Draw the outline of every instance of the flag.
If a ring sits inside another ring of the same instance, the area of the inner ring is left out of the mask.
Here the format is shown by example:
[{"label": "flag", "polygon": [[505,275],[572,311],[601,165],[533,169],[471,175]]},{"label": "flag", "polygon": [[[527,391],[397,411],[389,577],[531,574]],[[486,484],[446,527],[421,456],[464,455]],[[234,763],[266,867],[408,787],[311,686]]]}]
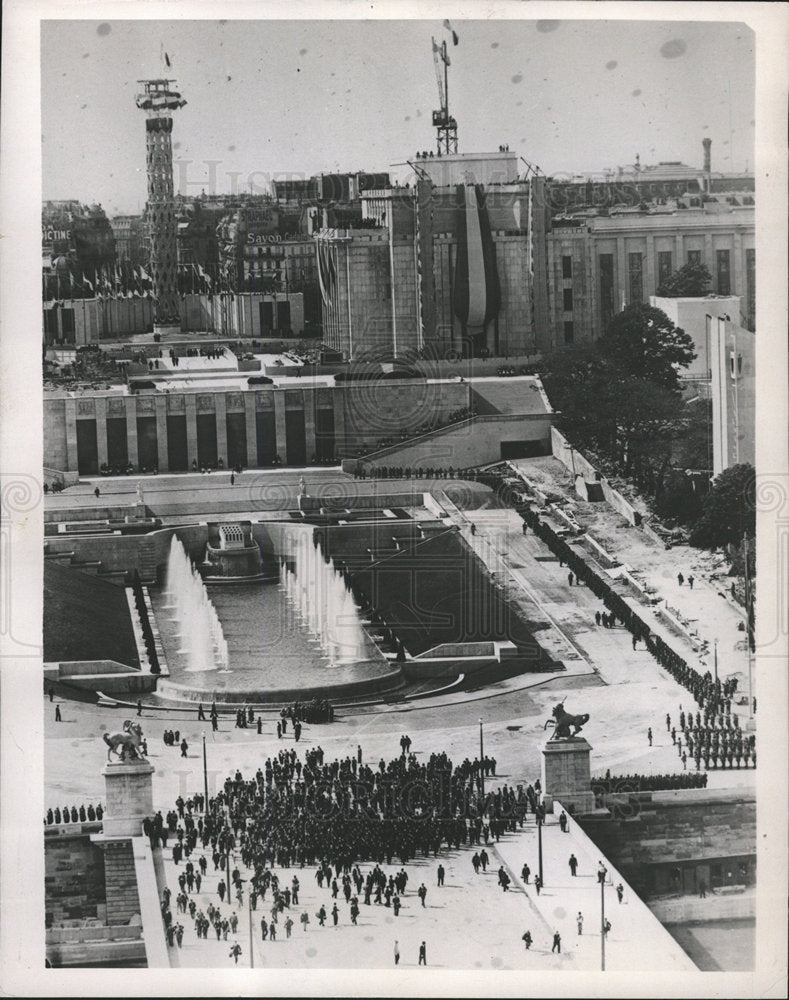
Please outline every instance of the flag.
[{"label": "flag", "polygon": [[445,19],[443,23],[444,28],[451,32],[454,46],[457,46],[459,39],[457,34],[454,29],[453,29],[449,20]]}]

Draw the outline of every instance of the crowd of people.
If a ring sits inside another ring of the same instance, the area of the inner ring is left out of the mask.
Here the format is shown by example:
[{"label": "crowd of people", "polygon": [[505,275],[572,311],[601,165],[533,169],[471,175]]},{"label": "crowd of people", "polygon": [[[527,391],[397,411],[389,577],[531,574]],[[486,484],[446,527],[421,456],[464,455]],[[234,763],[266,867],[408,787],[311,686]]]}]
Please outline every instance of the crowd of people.
[{"label": "crowd of people", "polygon": [[666,715],[666,727],[685,769],[688,759],[693,759],[698,773],[703,760],[705,769],[724,768],[756,767],[756,733],[746,733],[740,728],[738,716],[731,711],[731,697],[723,697],[723,691],[718,681],[705,690],[700,701],[701,709],[695,712],[681,710],[679,717],[679,730],[672,724],[670,715]]},{"label": "crowd of people", "polygon": [[333,722],[335,717],[334,708],[329,700],[321,698],[314,698],[307,702],[297,701],[281,711],[281,716],[294,722],[316,724]]},{"label": "crowd of people", "polygon": [[605,778],[592,778],[591,787],[597,799],[602,801],[604,796],[613,793],[632,793],[707,787],[707,773],[685,772],[678,773],[654,774],[642,774],[638,773],[612,776],[608,773]]},{"label": "crowd of people", "polygon": [[[169,888],[161,895],[161,913],[169,946],[181,947],[185,915],[194,922],[197,938],[225,940],[237,930],[236,911],[248,904],[265,942],[290,937],[294,927],[356,925],[362,906],[380,906],[398,917],[404,906],[425,907],[429,891],[424,881],[411,887],[405,866],[419,855],[426,857],[467,844],[480,848],[475,858],[489,859],[486,850],[505,833],[522,827],[527,813],[539,809],[540,785],[514,788],[506,785],[483,795],[481,775],[495,776],[496,759],[488,756],[453,763],[446,753],[434,753],[422,764],[411,751],[411,737],[402,734],[400,757],[365,764],[361,745],[355,755],[328,761],[320,745],[306,751],[303,763],[291,749],[267,758],[254,776],[246,778],[238,770],[208,802],[201,793],[179,798],[163,818],[161,812],[144,820],[143,829],[153,846],[172,840],[172,858],[178,872],[179,891],[174,898]],[[299,902],[306,867],[323,897],[315,911]],[[202,893],[211,859],[219,905],[199,906],[193,895]],[[498,885],[507,891],[510,876],[499,871]],[[445,866],[438,864],[437,886],[444,885]],[[243,879],[237,863],[239,859],[250,875]]]},{"label": "crowd of people", "polygon": [[48,809],[44,819],[45,825],[57,825],[71,823],[101,821],[104,813],[103,806],[99,802],[94,808],[94,804],[75,806],[57,807]]}]

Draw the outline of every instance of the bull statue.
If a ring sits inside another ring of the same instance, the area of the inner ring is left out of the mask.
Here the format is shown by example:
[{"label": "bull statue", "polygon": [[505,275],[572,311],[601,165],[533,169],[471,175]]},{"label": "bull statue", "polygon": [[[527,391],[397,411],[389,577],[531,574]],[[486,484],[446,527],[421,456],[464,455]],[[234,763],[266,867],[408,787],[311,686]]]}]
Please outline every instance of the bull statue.
[{"label": "bull statue", "polygon": [[[554,705],[552,712],[553,717],[547,720],[544,725],[544,730],[551,724],[555,729],[550,739],[571,738],[577,736],[583,727],[589,720],[589,714],[573,715],[566,712],[564,708],[564,701]],[[573,732],[569,731],[573,726]]]},{"label": "bull statue", "polygon": [[109,764],[113,752],[118,755],[121,761],[132,760],[145,760],[145,754],[142,747],[143,737],[141,726],[129,720],[125,720],[123,724],[123,731],[112,734],[103,733],[102,738],[108,747],[107,758]]}]

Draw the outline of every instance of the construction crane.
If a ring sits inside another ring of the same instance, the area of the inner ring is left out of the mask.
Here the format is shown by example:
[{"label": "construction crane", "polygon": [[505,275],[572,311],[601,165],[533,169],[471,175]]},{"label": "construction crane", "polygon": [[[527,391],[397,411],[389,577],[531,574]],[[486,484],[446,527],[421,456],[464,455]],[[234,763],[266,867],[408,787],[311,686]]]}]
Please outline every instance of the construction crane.
[{"label": "construction crane", "polygon": [[446,41],[439,46],[434,38],[431,38],[441,109],[432,111],[432,122],[437,131],[437,147],[439,156],[458,152],[457,122],[449,113],[448,90],[448,68],[450,64]]}]

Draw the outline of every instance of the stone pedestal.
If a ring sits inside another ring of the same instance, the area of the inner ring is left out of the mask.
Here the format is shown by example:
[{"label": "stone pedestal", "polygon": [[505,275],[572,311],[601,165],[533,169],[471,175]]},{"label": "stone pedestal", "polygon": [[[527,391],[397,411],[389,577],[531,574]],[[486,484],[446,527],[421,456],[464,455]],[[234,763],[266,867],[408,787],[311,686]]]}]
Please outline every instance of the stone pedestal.
[{"label": "stone pedestal", "polygon": [[142,823],[146,816],[154,815],[152,788],[152,776],[155,768],[147,761],[109,762],[102,770],[105,780],[106,806],[103,818],[103,832],[105,837],[137,837],[142,835]]},{"label": "stone pedestal", "polygon": [[591,773],[590,766],[591,745],[582,737],[550,739],[543,749],[542,776],[543,802],[547,811],[552,812],[554,799],[558,799],[564,807],[577,815],[592,812],[595,806],[595,798],[590,786]]},{"label": "stone pedestal", "polygon": [[154,334],[158,334],[164,336],[180,336],[182,332],[180,322],[175,323],[154,323],[153,330]]}]

